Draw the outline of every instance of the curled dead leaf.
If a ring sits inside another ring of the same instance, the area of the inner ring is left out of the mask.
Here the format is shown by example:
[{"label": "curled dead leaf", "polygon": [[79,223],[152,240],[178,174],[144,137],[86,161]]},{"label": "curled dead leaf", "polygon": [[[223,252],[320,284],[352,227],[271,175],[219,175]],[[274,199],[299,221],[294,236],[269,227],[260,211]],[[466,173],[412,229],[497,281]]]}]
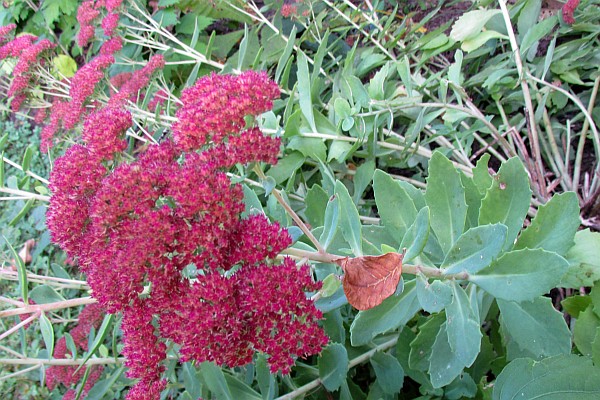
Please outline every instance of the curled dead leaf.
[{"label": "curled dead leaf", "polygon": [[334,261],[344,269],[344,275],[342,281],[343,288],[349,303],[358,310],[366,310],[374,307],[380,304],[395,292],[401,276],[403,255],[398,253],[389,253],[379,256],[366,256],[351,258],[347,257]]}]

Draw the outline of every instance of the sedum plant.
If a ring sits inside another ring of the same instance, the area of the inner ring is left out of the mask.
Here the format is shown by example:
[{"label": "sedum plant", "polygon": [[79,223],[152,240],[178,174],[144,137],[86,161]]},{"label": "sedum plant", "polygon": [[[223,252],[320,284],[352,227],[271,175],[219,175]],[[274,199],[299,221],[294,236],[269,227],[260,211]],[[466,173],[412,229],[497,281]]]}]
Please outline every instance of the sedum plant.
[{"label": "sedum plant", "polygon": [[[14,368],[0,379],[6,387],[26,377],[38,398],[137,399],[293,399],[430,399],[595,398],[600,390],[597,288],[588,296],[569,296],[562,302],[563,316],[556,299],[576,288],[581,294],[599,278],[598,233],[580,229],[580,205],[589,209],[598,180],[580,186],[565,175],[552,182],[545,161],[557,177],[571,148],[561,155],[549,127],[554,123],[544,107],[553,86],[544,80],[548,70],[573,83],[577,66],[551,67],[554,46],[541,64],[531,50],[524,61],[503,50],[493,57],[497,41],[532,49],[560,22],[560,32],[595,32],[594,28],[576,21],[594,19],[597,13],[577,13],[578,2],[569,1],[559,17],[537,22],[539,0],[465,12],[446,36],[442,27],[432,32],[399,16],[398,2],[305,1],[219,2],[86,0],[80,4],[47,2],[26,25],[40,35],[14,33],[24,26],[18,19],[0,29],[0,58],[4,60],[1,86],[7,95],[5,107],[42,125],[40,150],[52,163],[49,180],[38,174],[29,145],[20,165],[3,155],[0,188],[10,199],[27,202],[8,225],[33,221],[45,232],[30,255],[31,242],[10,230],[1,278],[18,284],[3,284],[1,363]],[[583,93],[589,112],[572,92],[566,92],[580,118],[589,122],[581,128],[575,168],[587,143],[586,131],[597,132],[593,120],[596,80]],[[553,158],[543,159],[534,129],[510,112],[524,102],[527,113],[534,113],[532,99],[540,103],[529,123],[543,121]],[[482,75],[497,61],[502,62],[497,85]],[[594,41],[582,43],[581,58],[591,58]],[[549,91],[525,94],[533,81]],[[557,44],[557,58],[577,43]],[[43,23],[61,28],[43,38]],[[488,92],[471,99],[482,79]],[[519,38],[511,37],[511,18],[517,21]],[[3,166],[21,170],[5,179]],[[593,1],[581,1],[581,9],[592,10]],[[583,67],[586,82],[596,77]],[[26,17],[19,3],[12,10]],[[65,26],[76,18],[77,30]]]}]

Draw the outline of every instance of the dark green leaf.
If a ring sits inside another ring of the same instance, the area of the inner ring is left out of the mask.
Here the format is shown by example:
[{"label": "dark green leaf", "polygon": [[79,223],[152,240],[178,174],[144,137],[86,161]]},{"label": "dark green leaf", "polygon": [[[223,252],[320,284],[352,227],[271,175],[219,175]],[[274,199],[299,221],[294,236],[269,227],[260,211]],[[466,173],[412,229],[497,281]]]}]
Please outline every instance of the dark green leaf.
[{"label": "dark green leaf", "polygon": [[262,400],[261,395],[254,390],[249,386],[234,376],[225,373],[225,380],[231,394],[234,399]]},{"label": "dark green leaf", "polygon": [[338,389],[345,379],[349,368],[349,361],[347,352],[345,347],[338,343],[334,343],[327,346],[322,352],[319,358],[318,362],[319,376],[324,387],[330,391],[334,391]]},{"label": "dark green leaf", "polygon": [[364,191],[371,182],[372,181],[375,169],[375,162],[372,160],[367,160],[357,168],[353,179],[354,185],[354,190],[352,198],[355,204],[358,204]]},{"label": "dark green leaf", "polygon": [[592,302],[590,296],[571,295],[573,296],[568,297],[561,301],[561,305],[564,311],[570,315],[575,318],[579,318],[579,314],[587,308]]},{"label": "dark green leaf", "polygon": [[557,285],[568,267],[567,261],[555,253],[539,249],[524,249],[506,253],[488,267],[476,274],[470,276],[468,279],[489,293],[498,298],[510,301],[529,301],[547,292]]},{"label": "dark green leaf", "polygon": [[86,355],[81,366],[76,369],[78,369],[85,364],[97,350],[103,342],[108,332],[110,326],[114,318],[114,314],[107,314],[104,318],[102,323],[96,335],[92,344],[90,345]]},{"label": "dark green leaf", "polygon": [[273,177],[278,184],[280,184],[291,177],[297,169],[303,165],[305,158],[300,152],[295,151],[291,153],[286,155],[278,161],[277,165],[270,168],[265,175]]},{"label": "dark green leaf", "polygon": [[305,199],[305,205],[306,207],[304,211],[309,223],[313,227],[324,226],[326,208],[329,200],[329,196],[321,186],[314,184],[307,192]]}]

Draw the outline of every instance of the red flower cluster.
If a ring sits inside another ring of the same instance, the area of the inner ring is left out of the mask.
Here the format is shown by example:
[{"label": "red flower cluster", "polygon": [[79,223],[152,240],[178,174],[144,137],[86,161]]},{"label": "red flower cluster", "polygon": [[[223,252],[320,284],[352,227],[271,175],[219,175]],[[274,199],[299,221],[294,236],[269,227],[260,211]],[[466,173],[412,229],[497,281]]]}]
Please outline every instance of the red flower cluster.
[{"label": "red flower cluster", "polygon": [[[257,128],[244,130],[244,117],[266,111],[278,93],[277,86],[263,73],[247,72],[238,77],[212,75],[202,79],[182,97],[184,104],[174,131],[179,142],[166,141],[148,148],[135,162],[118,164],[119,158],[113,159],[114,153],[123,150],[122,134],[131,124],[131,115],[117,109],[162,62],[158,57],[134,79],[124,83],[107,108],[90,115],[84,125],[83,137],[87,144],[74,146],[58,161],[51,177],[52,196],[47,220],[53,241],[77,258],[99,303],[109,312],[123,312],[124,353],[129,376],[141,379],[128,395],[128,399],[157,399],[167,382],[162,379],[167,340],[178,343],[182,360],[212,361],[233,367],[249,363],[256,351],[267,353],[272,371],[289,372],[295,357],[316,354],[328,340],[317,322],[321,316],[304,292],[319,290],[319,284],[313,282],[308,267],[298,268],[290,258],[281,265],[271,265],[264,260],[271,260],[292,242],[287,232],[261,215],[241,216],[245,209],[242,188],[229,180],[226,171],[237,163],[277,162],[280,139],[266,136]],[[201,152],[181,152],[199,147]]]},{"label": "red flower cluster", "polygon": [[165,61],[162,55],[157,54],[151,57],[143,68],[132,73],[127,80],[125,80],[119,88],[118,92],[109,99],[109,106],[122,106],[127,100],[135,101],[139,91],[147,87],[152,77],[156,71],[161,69],[165,66]]},{"label": "red flower cluster", "polygon": [[[89,304],[80,312],[78,325],[70,331],[75,347],[84,351],[88,351],[88,337],[92,327],[97,329],[103,319],[105,312],[99,304]],[[46,383],[48,388],[52,390],[60,384],[69,387],[78,383],[82,378],[85,372],[85,367],[78,370],[76,366],[51,366],[46,371]],[[83,397],[91,389],[100,377],[103,371],[103,367],[98,365],[93,367],[83,389]],[[65,337],[61,337],[56,343],[53,356],[57,359],[66,359],[70,352],[68,351]],[[69,390],[62,399],[74,399],[77,391],[73,390]]]},{"label": "red flower cluster", "polygon": [[221,142],[225,137],[240,131],[245,125],[244,117],[249,115],[256,116],[272,108],[274,99],[279,96],[279,87],[263,72],[248,71],[238,76],[212,74],[197,81],[195,85],[182,91],[181,99],[184,104],[178,111],[176,115],[178,120],[172,127],[175,140],[178,146],[184,150],[190,150],[199,149],[210,141]]},{"label": "red flower cluster", "polygon": [[576,22],[574,16],[575,9],[577,8],[580,2],[580,0],[568,0],[562,8],[562,10],[563,20],[568,24],[573,24]]},{"label": "red flower cluster", "polygon": [[56,46],[48,40],[44,39],[37,41],[37,36],[26,34],[8,41],[5,36],[17,26],[13,24],[0,28],[0,43],[4,43],[0,48],[0,60],[10,57],[19,59],[12,72],[13,79],[6,95],[13,98],[11,105],[12,110],[16,111],[20,108],[26,97],[26,89],[31,86],[31,81],[37,76],[32,70],[35,65],[40,61],[40,55],[45,51],[53,48]]}]

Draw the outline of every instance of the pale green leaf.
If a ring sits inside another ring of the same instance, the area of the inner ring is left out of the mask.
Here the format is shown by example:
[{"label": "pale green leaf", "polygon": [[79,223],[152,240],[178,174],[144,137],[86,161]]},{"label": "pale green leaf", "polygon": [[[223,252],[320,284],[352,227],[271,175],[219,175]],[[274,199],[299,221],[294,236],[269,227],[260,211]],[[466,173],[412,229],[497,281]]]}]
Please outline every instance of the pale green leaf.
[{"label": "pale green leaf", "polygon": [[349,194],[347,189],[342,182],[336,180],[335,189],[335,195],[338,200],[339,198],[340,218],[340,222],[339,222],[343,237],[350,246],[355,256],[362,256],[362,239],[360,218],[356,207]]},{"label": "pale green leaf", "polygon": [[377,378],[377,382],[385,393],[390,394],[394,394],[399,393],[402,388],[404,379],[404,372],[399,362],[396,358],[389,354],[381,352],[377,352],[371,357],[370,361]]},{"label": "pale green leaf", "polygon": [[568,263],[565,259],[553,252],[548,252],[541,249],[524,249],[510,252],[505,254],[486,268],[476,274],[470,275],[469,280],[497,298],[512,301],[529,301],[548,292],[557,285],[568,267]]},{"label": "pale green leaf", "polygon": [[498,172],[493,178],[493,182],[482,201],[479,218],[479,225],[499,223],[506,225],[508,229],[507,237],[504,246],[504,250],[508,250],[512,247],[517,236],[522,227],[526,214],[529,209],[532,192],[529,186],[529,178],[525,169],[521,161],[516,156],[504,162]]},{"label": "pale green leaf", "polygon": [[349,361],[346,349],[342,344],[337,343],[333,343],[329,345],[322,351],[318,361],[319,376],[322,384],[327,390],[332,391],[337,390],[345,379],[349,368]]},{"label": "pale green leaf", "polygon": [[382,304],[371,309],[359,312],[355,318],[350,328],[351,338],[351,342],[353,346],[358,346],[370,342],[377,335],[389,331],[394,330],[410,321],[415,314],[421,309],[417,297],[415,279],[405,283],[404,291],[399,295],[393,295],[384,300]]},{"label": "pale green leaf", "polygon": [[[307,56],[302,52],[298,52],[297,58],[298,72],[298,89],[299,103],[301,111],[313,132],[318,132],[315,122],[311,93],[311,81],[308,66]],[[322,160],[325,160],[323,156]]]},{"label": "pale green leaf", "polygon": [[52,358],[54,347],[54,340],[55,336],[54,331],[52,324],[45,314],[46,313],[41,313],[39,318],[40,324],[40,328],[45,345],[48,352],[48,359]]},{"label": "pale green leaf", "polygon": [[458,239],[462,233],[465,225],[467,210],[467,205],[465,199],[465,192],[461,182],[459,173],[450,161],[439,152],[435,152],[429,162],[429,176],[427,180],[427,188],[425,194],[425,198],[430,210],[431,219],[430,224],[444,252],[447,253]]},{"label": "pale green leaf", "polygon": [[378,211],[382,223],[398,243],[401,243],[404,236],[409,228],[415,221],[417,215],[417,211],[413,201],[405,189],[400,186],[390,175],[380,170],[376,170],[373,179],[373,188]]},{"label": "pale green leaf", "polygon": [[565,276],[563,276],[560,286],[571,288],[578,288],[584,286],[593,286],[595,281],[600,280],[600,232],[592,232],[588,229],[576,232],[575,239],[575,243],[568,251],[566,257],[570,265]]},{"label": "pale green leaf", "polygon": [[473,10],[462,15],[454,24],[449,36],[456,41],[461,41],[472,38],[480,33],[487,22],[493,17],[501,12],[500,10]]},{"label": "pale green leaf", "polygon": [[445,283],[439,280],[435,280],[430,284],[425,276],[421,274],[417,274],[417,296],[420,304],[424,311],[431,313],[436,313],[442,310],[452,302],[452,289]]},{"label": "pale green leaf", "polygon": [[496,39],[500,38],[504,39],[508,39],[508,36],[493,30],[486,30],[473,37],[464,40],[461,45],[461,49],[462,49],[468,53],[478,49],[492,39]]},{"label": "pale green leaf", "polygon": [[591,359],[574,355],[559,355],[538,361],[528,358],[520,358],[513,361],[506,366],[496,379],[493,392],[493,400],[541,399],[546,400],[595,400],[600,398],[600,368],[592,364]]},{"label": "pale green leaf", "polygon": [[449,343],[447,331],[447,324],[445,321],[440,328],[431,349],[431,353],[429,361],[430,363],[428,372],[430,376],[431,383],[435,389],[450,384],[454,379],[460,375],[464,368],[464,364],[454,353]]},{"label": "pale green leaf", "polygon": [[419,331],[417,335],[410,343],[410,351],[408,359],[410,370],[416,370],[427,371],[429,368],[431,354],[433,345],[442,325],[445,324],[445,313],[437,313],[432,315],[419,327]]},{"label": "pale green leaf", "polygon": [[577,196],[574,192],[568,192],[553,196],[549,202],[539,208],[537,214],[530,225],[520,235],[515,245],[515,249],[528,248],[541,248],[548,251],[553,251],[564,256],[574,243],[573,239],[580,225],[580,220],[579,216],[580,212]]},{"label": "pale green leaf", "polygon": [[465,271],[469,273],[476,273],[490,264],[500,253],[505,242],[507,232],[507,228],[501,224],[494,224],[475,227],[468,230],[461,236],[447,254],[441,266],[446,274],[459,273]]},{"label": "pale green leaf", "polygon": [[454,280],[451,285],[453,297],[452,301],[446,308],[446,326],[449,344],[455,355],[461,362],[465,366],[471,366],[479,354],[482,336],[477,316],[472,310],[469,299],[463,288]]},{"label": "pale green leaf", "polygon": [[526,350],[537,357],[541,358],[561,354],[569,354],[571,350],[571,333],[562,315],[553,307],[551,299],[546,297],[538,297],[531,302],[525,301],[520,303],[498,299],[497,303],[501,313],[501,323],[512,340],[524,351]]},{"label": "pale green leaf", "polygon": [[408,229],[408,230],[404,236],[400,245],[400,251],[406,250],[403,261],[408,262],[420,255],[428,241],[430,228],[430,216],[428,207],[424,207],[419,211],[413,224]]},{"label": "pale green leaf", "polygon": [[592,343],[596,336],[596,331],[600,326],[600,319],[593,310],[593,307],[589,307],[584,311],[580,312],[575,324],[573,332],[573,340],[577,348],[583,355],[590,356],[592,355]]},{"label": "pale green leaf", "polygon": [[221,368],[216,365],[212,362],[204,362],[200,364],[200,370],[204,378],[205,383],[216,398],[226,400],[234,400],[236,399],[231,392]]}]

